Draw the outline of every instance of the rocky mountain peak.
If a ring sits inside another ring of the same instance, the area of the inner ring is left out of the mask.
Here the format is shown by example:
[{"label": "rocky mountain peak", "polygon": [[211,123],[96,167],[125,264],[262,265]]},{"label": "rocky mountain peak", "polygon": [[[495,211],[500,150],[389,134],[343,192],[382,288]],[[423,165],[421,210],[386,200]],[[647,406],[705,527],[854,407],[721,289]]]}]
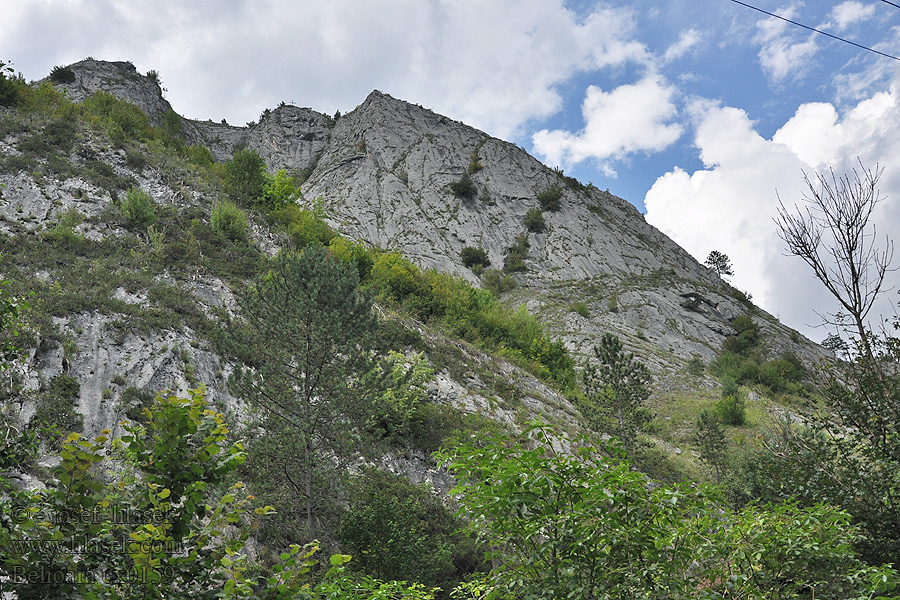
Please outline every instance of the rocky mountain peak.
[{"label": "rocky mountain peak", "polygon": [[102,90],[136,105],[147,114],[154,125],[160,125],[163,115],[173,108],[165,99],[158,78],[151,72],[142,76],[131,62],[118,61],[114,62],[97,60],[89,58],[70,65],[66,68],[76,76],[73,82],[56,84],[65,91],[73,102],[80,102],[97,91]]},{"label": "rocky mountain peak", "polygon": [[[453,273],[476,285],[483,285],[481,275],[464,264],[460,253],[466,248],[484,249],[492,268],[516,288],[503,295],[508,303],[524,303],[578,354],[586,354],[601,333],[614,330],[634,348],[646,348],[660,368],[677,365],[694,355],[710,360],[731,328],[730,319],[749,310],[739,295],[670,239],[650,225],[633,205],[609,192],[586,185],[547,167],[517,146],[422,107],[375,89],[352,111],[336,120],[312,109],[283,104],[263,112],[258,122],[244,127],[182,119],[182,132],[189,143],[207,146],[217,160],[228,160],[238,147],[259,151],[271,172],[281,169],[307,174],[302,203],[322,199],[332,225],[343,234],[376,247],[395,250],[424,267]],[[101,89],[137,105],[156,122],[171,109],[153,75],[140,75],[131,63],[85,60],[70,66],[76,81],[62,86],[76,102]],[[586,306],[581,315],[568,310],[573,303]],[[773,317],[765,316],[773,328],[786,331]]]}]

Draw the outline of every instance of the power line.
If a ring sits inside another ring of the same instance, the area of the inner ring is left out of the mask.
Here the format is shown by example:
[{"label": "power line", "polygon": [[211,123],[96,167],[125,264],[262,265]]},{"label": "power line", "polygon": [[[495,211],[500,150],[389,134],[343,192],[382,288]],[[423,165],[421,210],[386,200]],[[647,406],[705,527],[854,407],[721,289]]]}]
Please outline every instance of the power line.
[{"label": "power line", "polygon": [[883,2],[892,6],[897,7],[895,8],[900,8],[900,5],[894,3],[887,0],[880,0]]},{"label": "power line", "polygon": [[[738,0],[729,0],[735,3],[789,23],[831,38],[894,60],[900,61],[900,57],[894,56],[857,43],[803,24],[764,10]],[[900,6],[886,1],[888,0],[881,0],[887,3],[900,8]]]}]

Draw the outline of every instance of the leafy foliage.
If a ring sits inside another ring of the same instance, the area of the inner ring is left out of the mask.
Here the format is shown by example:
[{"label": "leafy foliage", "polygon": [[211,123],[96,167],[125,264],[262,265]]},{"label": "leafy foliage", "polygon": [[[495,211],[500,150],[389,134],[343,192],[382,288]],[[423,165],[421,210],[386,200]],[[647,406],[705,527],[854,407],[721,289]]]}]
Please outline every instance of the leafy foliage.
[{"label": "leafy foliage", "polygon": [[232,159],[223,165],[223,185],[226,193],[232,201],[240,206],[247,207],[252,206],[263,196],[267,183],[265,162],[255,150],[244,150],[234,152]]},{"label": "leafy foliage", "polygon": [[153,223],[157,221],[156,207],[155,203],[149,193],[139,188],[131,188],[120,202],[120,209],[130,227],[145,228]]},{"label": "leafy foliage", "polygon": [[404,477],[381,471],[369,469],[355,476],[350,486],[350,508],[342,517],[337,536],[343,548],[354,556],[354,568],[378,578],[399,579],[450,590],[467,573],[458,571],[454,563],[470,567],[478,562],[477,558],[464,554],[473,550],[457,532],[462,524],[443,504],[440,498],[429,487],[413,485]]},{"label": "leafy foliage", "polygon": [[478,192],[476,185],[467,172],[461,176],[459,180],[452,182],[449,186],[450,191],[458,198],[466,200],[470,199],[476,196]]},{"label": "leafy foliage", "polygon": [[503,270],[506,273],[526,271],[527,269],[525,262],[528,256],[528,251],[530,247],[527,232],[518,235],[515,241],[506,251]]},{"label": "leafy foliage", "polygon": [[248,232],[248,221],[245,212],[232,202],[228,201],[223,201],[216,204],[213,208],[211,214],[211,225],[213,229],[228,239],[235,242],[243,242],[247,240]]},{"label": "leafy foliage", "polygon": [[464,266],[471,268],[478,268],[483,269],[487,267],[491,264],[486,252],[483,248],[467,246],[461,251],[460,255]]},{"label": "leafy foliage", "polygon": [[556,438],[546,426],[538,424],[528,429],[516,440],[498,437],[480,443],[466,444],[440,455],[442,463],[461,481],[457,489],[463,514],[469,518],[469,528],[488,549],[494,567],[488,575],[471,580],[454,593],[463,598],[688,598],[793,598],[809,592],[817,597],[860,598],[896,589],[899,575],[889,567],[864,567],[852,548],[857,535],[846,513],[822,504],[802,509],[793,504],[754,506],[735,512],[724,507],[712,489],[687,485],[653,485],[619,458],[615,446],[606,446],[607,456],[597,451],[597,443]]}]

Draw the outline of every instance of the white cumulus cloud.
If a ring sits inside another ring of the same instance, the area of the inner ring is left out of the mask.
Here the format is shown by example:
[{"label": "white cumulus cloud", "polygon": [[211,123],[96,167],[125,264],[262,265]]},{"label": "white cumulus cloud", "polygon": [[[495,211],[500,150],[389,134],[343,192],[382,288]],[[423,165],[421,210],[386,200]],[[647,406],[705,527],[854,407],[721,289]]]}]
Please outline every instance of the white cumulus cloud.
[{"label": "white cumulus cloud", "polygon": [[45,0],[15,4],[0,21],[0,50],[30,77],[44,77],[54,65],[70,63],[90,55],[99,59],[133,61],[140,71],[158,70],[175,110],[194,118],[226,118],[237,125],[258,117],[262,109],[286,100],[325,111],[353,109],[373,88],[421,104],[502,137],[513,137],[528,120],[545,118],[561,109],[562,99],[556,88],[578,73],[646,59],[646,48],[635,40],[635,15],[631,9],[598,4],[582,15],[568,9],[562,0],[461,0],[450,2],[439,0],[350,0],[278,2],[244,0],[240,2],[160,0],[145,10],[122,0]]},{"label": "white cumulus cloud", "polygon": [[650,74],[634,84],[626,84],[606,92],[596,86],[589,86],[582,108],[585,126],[578,134],[560,130],[541,130],[533,135],[534,150],[550,164],[570,165],[594,158],[607,174],[615,174],[609,160],[623,158],[632,153],[660,151],[675,142],[682,135],[683,127],[674,120],[677,116],[677,108],[674,102],[677,90],[658,75]]},{"label": "white cumulus cloud", "polygon": [[836,6],[832,10],[829,14],[826,26],[832,26],[839,31],[846,30],[850,25],[870,19],[875,15],[876,7],[873,3],[865,4],[856,0],[848,0]]},{"label": "white cumulus cloud", "polygon": [[[802,76],[812,64],[812,60],[819,48],[814,37],[816,33],[809,33],[805,38],[797,35],[792,25],[780,19],[769,17],[757,22],[757,34],[753,40],[761,46],[758,55],[761,67],[773,83],[780,83],[784,80]],[[794,21],[797,17],[802,3],[794,3],[787,7],[774,12],[780,16]]]},{"label": "white cumulus cloud", "polygon": [[[779,197],[788,208],[801,203],[806,190],[801,173],[850,173],[860,159],[867,168],[884,167],[880,189],[884,198],[873,220],[879,235],[900,231],[900,95],[896,81],[889,89],[874,94],[853,106],[843,110],[826,103],[801,104],[794,115],[769,139],[759,135],[752,120],[741,110],[707,102],[696,102],[691,109],[696,124],[695,141],[705,168],[690,173],[677,168],[659,178],[646,195],[647,219],[702,261],[712,249],[727,253],[735,266],[734,285],[752,292],[756,301],[763,307],[819,341],[826,332],[805,327],[821,322],[814,312],[834,312],[835,305],[799,258],[784,256],[784,244],[778,237],[775,222]],[[888,295],[877,311],[893,315],[894,296]]]}]

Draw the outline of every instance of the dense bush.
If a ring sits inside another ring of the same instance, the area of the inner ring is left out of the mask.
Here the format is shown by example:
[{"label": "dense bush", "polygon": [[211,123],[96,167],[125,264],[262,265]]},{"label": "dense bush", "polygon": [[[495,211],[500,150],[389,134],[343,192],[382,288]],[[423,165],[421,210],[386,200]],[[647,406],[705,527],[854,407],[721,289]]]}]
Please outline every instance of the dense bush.
[{"label": "dense bush", "polygon": [[371,576],[421,583],[429,587],[437,586],[447,590],[452,589],[467,573],[458,571],[455,564],[470,565],[479,563],[472,546],[457,530],[463,525],[445,506],[433,490],[423,485],[414,485],[405,477],[370,468],[355,476],[350,487],[350,507],[342,517],[337,535],[342,549],[353,556],[353,567]]},{"label": "dense bush", "polygon": [[564,388],[574,386],[574,364],[562,342],[552,342],[536,319],[523,307],[513,312],[500,304],[490,291],[473,288],[463,280],[431,270],[424,272],[397,253],[381,253],[376,256],[372,270],[371,285],[384,297],[390,298],[415,312],[419,317],[440,320],[455,334],[465,339],[525,360],[539,376],[554,380]]},{"label": "dense bush", "polygon": [[297,177],[290,175],[285,169],[281,169],[273,176],[266,174],[262,194],[262,203],[265,208],[271,210],[277,210],[295,203],[301,194]]},{"label": "dense bush", "polygon": [[723,345],[723,350],[740,354],[745,353],[758,345],[759,341],[759,327],[749,315],[739,315],[734,318],[733,325],[736,331],[736,335],[727,337]]},{"label": "dense bush", "polygon": [[211,225],[213,229],[231,241],[242,242],[247,240],[248,230],[248,221],[245,212],[232,202],[228,201],[223,201],[218,203],[213,207],[211,215]]},{"label": "dense bush", "polygon": [[480,270],[482,270],[491,264],[486,251],[480,247],[474,247],[466,246],[460,253],[461,258],[464,266],[474,270],[480,267]]},{"label": "dense bush", "polygon": [[49,77],[52,82],[62,84],[74,83],[76,80],[76,76],[72,69],[68,67],[54,66]]},{"label": "dense bush", "polygon": [[126,140],[141,141],[154,137],[154,130],[150,124],[148,116],[138,107],[101,90],[93,94],[82,103],[87,115],[104,128],[112,141],[122,145]]},{"label": "dense bush", "polygon": [[464,199],[472,199],[477,193],[477,188],[468,173],[464,173],[460,179],[454,182],[449,185],[450,191],[459,198]]},{"label": "dense bush", "polygon": [[127,193],[120,201],[119,207],[129,226],[133,227],[144,228],[153,223],[157,220],[156,206],[152,198],[149,193],[139,188],[132,188]]},{"label": "dense bush", "polygon": [[721,423],[732,426],[743,426],[746,422],[746,414],[745,401],[741,393],[722,397],[716,404],[715,409],[715,413]]},{"label": "dense bush", "polygon": [[22,96],[28,88],[25,82],[19,77],[13,77],[14,70],[8,62],[0,60],[0,106],[14,106],[20,103]]},{"label": "dense bush", "polygon": [[528,232],[540,233],[546,230],[546,224],[541,210],[536,208],[531,208],[526,213],[523,224]]},{"label": "dense bush", "polygon": [[285,228],[293,247],[298,249],[311,245],[327,245],[338,235],[324,220],[324,210],[318,202],[308,209],[302,208],[296,204],[290,203],[271,213],[274,220]]},{"label": "dense bush", "polygon": [[496,269],[490,269],[484,271],[481,276],[482,284],[484,288],[488,290],[496,296],[500,295],[515,288],[517,284],[514,278],[510,275]]},{"label": "dense bush", "polygon": [[539,192],[536,196],[542,210],[554,212],[561,210],[561,200],[563,193],[563,189],[555,185]]},{"label": "dense bush", "polygon": [[240,206],[248,207],[256,203],[263,195],[267,182],[265,162],[256,150],[238,150],[233,155],[232,159],[223,165],[223,182],[224,188],[230,199]]},{"label": "dense bush", "polygon": [[525,263],[530,245],[527,233],[523,233],[518,236],[513,244],[507,248],[505,258],[503,271],[507,273],[526,271],[527,267]]}]

